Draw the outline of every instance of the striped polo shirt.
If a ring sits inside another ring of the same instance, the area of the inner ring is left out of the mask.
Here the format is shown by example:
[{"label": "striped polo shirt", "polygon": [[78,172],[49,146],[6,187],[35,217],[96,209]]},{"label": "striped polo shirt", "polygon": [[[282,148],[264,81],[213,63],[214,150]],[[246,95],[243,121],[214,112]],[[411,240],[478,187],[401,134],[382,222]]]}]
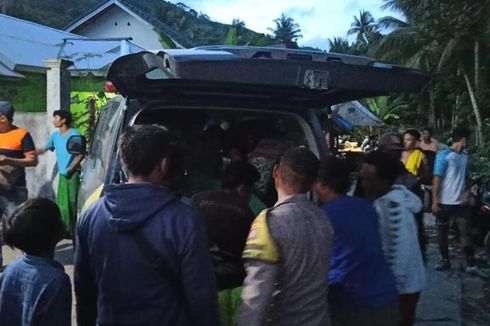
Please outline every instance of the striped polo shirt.
[{"label": "striped polo shirt", "polygon": [[[33,140],[30,134],[24,129],[14,126],[11,130],[0,134],[0,155],[4,155],[8,157],[15,158],[24,158],[30,154],[35,154],[35,148]],[[17,182],[17,186],[26,186],[25,176],[25,172],[24,168],[20,167],[19,168],[21,171],[21,175]]]}]

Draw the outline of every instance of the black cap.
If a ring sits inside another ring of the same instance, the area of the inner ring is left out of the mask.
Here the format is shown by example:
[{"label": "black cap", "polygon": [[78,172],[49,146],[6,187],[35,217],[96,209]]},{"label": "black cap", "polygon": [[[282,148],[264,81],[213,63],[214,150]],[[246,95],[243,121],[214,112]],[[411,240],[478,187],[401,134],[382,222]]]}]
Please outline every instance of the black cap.
[{"label": "black cap", "polygon": [[8,120],[12,120],[14,113],[14,109],[10,103],[6,101],[0,101],[0,114],[4,115],[6,116]]}]

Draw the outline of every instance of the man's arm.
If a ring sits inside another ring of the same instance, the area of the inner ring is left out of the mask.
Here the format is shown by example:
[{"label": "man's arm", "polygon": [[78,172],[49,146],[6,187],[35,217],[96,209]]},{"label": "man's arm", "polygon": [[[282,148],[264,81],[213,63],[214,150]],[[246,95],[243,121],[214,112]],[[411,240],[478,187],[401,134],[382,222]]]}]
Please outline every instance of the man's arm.
[{"label": "man's arm", "polygon": [[80,154],[75,157],[67,171],[67,176],[70,176],[77,171],[80,165],[84,158],[84,155]]},{"label": "man's arm", "polygon": [[247,261],[246,268],[247,275],[243,287],[241,296],[242,298],[242,303],[238,318],[238,325],[243,326],[260,326],[266,324],[267,310],[271,302],[273,294],[275,290],[275,284],[277,279],[279,268],[277,264],[262,262],[257,260]]},{"label": "man's arm", "polygon": [[76,228],[76,242],[74,264],[74,283],[76,303],[77,322],[78,326],[95,326],[97,317],[97,290],[95,282],[89,268],[88,245],[85,235],[86,232],[84,224],[85,218],[83,218],[87,215],[83,215]]},{"label": "man's arm", "polygon": [[37,155],[41,155],[47,152],[48,151],[53,151],[55,150],[54,145],[54,133],[52,133],[49,137],[44,147],[36,150]]},{"label": "man's arm", "polygon": [[252,225],[242,257],[246,262],[246,270],[247,274],[242,291],[242,305],[239,312],[238,323],[240,326],[244,325],[258,326],[266,324],[267,320],[267,313],[272,300],[278,278],[280,257],[279,250],[279,246],[281,238],[280,226],[275,223],[274,212],[270,210],[266,211],[264,210],[257,216]]},{"label": "man's arm", "polygon": [[440,192],[442,180],[446,172],[447,167],[446,156],[446,151],[437,153],[435,161],[433,174],[434,174],[433,180],[432,191],[433,195],[432,202],[432,210],[433,214],[437,214],[440,210],[439,204]]},{"label": "man's arm", "polygon": [[38,162],[37,157],[37,155],[35,151],[23,154],[26,156],[23,158],[16,158],[8,157],[4,155],[0,155],[0,165],[7,165],[19,167],[29,167],[36,166]]},{"label": "man's arm", "polygon": [[433,214],[437,214],[438,213],[440,209],[439,205],[440,185],[441,187],[442,178],[439,176],[435,176],[433,177],[432,194],[432,210]]},{"label": "man's arm", "polygon": [[184,248],[181,251],[181,284],[184,296],[187,303],[187,308],[195,325],[210,326],[214,326],[219,325],[217,291],[215,277],[208,249],[207,241],[204,229],[200,218],[194,209],[189,208],[190,220],[190,224],[180,226],[185,228],[183,243]]}]

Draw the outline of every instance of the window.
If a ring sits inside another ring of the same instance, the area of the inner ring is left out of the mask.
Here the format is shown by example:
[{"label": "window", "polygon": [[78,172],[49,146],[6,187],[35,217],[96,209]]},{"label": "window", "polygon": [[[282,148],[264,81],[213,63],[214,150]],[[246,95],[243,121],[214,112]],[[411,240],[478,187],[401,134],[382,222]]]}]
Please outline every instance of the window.
[{"label": "window", "polygon": [[174,184],[176,192],[189,196],[201,191],[221,189],[220,176],[225,165],[234,160],[247,160],[255,166],[261,175],[260,181],[256,184],[255,193],[267,205],[273,204],[276,198],[272,177],[272,166],[287,148],[303,146],[309,148],[314,140],[308,126],[301,117],[290,113],[257,111],[251,110],[215,110],[193,109],[153,109],[143,113],[135,119],[135,124],[160,124],[168,128],[171,140],[178,149],[181,159],[182,168]]}]

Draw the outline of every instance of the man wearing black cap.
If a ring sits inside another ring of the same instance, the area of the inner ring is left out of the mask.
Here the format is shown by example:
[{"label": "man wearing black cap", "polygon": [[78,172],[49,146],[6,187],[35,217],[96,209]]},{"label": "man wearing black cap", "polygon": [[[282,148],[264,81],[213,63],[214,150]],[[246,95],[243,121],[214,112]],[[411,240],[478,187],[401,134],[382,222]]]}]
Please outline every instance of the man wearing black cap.
[{"label": "man wearing black cap", "polygon": [[[13,120],[14,110],[10,103],[6,101],[0,101],[0,218],[5,214],[9,213],[19,204],[27,199],[27,193],[24,167],[37,166],[37,157],[34,144],[31,136],[25,129],[19,128],[12,124]],[[2,258],[0,249],[0,272],[2,269]]]}]

